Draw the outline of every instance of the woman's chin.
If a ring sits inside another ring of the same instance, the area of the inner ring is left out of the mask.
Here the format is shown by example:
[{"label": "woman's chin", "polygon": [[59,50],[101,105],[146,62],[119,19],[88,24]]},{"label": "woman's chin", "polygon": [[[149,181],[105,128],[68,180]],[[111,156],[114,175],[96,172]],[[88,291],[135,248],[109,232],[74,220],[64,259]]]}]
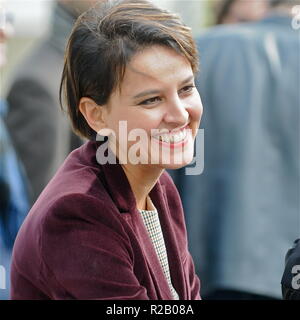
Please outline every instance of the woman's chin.
[{"label": "woman's chin", "polygon": [[193,152],[189,152],[188,154],[186,153],[185,152],[184,157],[179,158],[173,157],[171,157],[170,161],[166,162],[161,162],[160,164],[162,168],[167,169],[179,169],[188,165],[192,162],[193,158]]}]

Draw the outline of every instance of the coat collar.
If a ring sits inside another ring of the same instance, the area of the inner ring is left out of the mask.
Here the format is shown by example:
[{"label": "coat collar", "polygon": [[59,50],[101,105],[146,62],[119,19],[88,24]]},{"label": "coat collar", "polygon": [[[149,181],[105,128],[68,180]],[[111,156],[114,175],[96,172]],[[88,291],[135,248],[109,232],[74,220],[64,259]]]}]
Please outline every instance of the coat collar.
[{"label": "coat collar", "polygon": [[[162,269],[156,253],[148,234],[139,211],[137,210],[135,198],[126,175],[122,167],[119,163],[113,164],[105,164],[100,166],[97,162],[95,155],[100,144],[96,142],[88,142],[84,147],[83,152],[84,156],[89,158],[88,161],[94,165],[101,168],[99,177],[104,185],[106,190],[109,194],[121,214],[126,214],[131,221],[136,235],[142,248],[153,278],[161,294],[161,299],[169,300],[173,299],[172,295]],[[162,183],[160,178],[151,191],[149,195],[158,212],[165,242],[168,258],[172,283],[174,287],[181,299],[187,299],[187,289],[182,262],[176,239],[174,235],[174,231],[170,222],[172,220],[170,215],[165,185]]]},{"label": "coat collar", "polygon": [[81,156],[83,164],[88,166],[97,172],[97,174],[102,183],[103,183],[106,190],[109,194],[120,213],[126,213],[134,211],[136,207],[136,203],[135,198],[128,180],[126,175],[122,167],[119,163],[113,164],[108,163],[100,165],[97,161],[96,157],[98,148],[103,144],[103,142],[95,141],[90,141],[81,146]]}]

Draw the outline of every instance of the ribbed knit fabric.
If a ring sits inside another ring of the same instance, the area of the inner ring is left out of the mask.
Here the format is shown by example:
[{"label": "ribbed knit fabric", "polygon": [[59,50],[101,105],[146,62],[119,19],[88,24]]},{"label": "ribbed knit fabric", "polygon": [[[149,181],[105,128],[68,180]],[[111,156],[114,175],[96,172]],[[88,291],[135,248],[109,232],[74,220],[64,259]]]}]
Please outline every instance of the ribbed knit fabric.
[{"label": "ribbed knit fabric", "polygon": [[[179,300],[179,296],[173,286],[171,280],[169,267],[166,249],[162,231],[157,210],[153,205],[150,198],[148,198],[147,201],[154,209],[152,210],[139,210],[141,214],[144,223],[154,247],[164,273],[172,294],[174,299],[175,300]],[[150,208],[148,204],[147,209]]]}]

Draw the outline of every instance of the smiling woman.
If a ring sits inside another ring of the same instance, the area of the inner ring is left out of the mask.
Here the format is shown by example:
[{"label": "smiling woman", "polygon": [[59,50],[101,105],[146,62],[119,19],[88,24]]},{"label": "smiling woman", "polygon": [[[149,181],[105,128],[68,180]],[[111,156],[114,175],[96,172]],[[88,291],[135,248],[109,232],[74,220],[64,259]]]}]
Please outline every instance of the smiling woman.
[{"label": "smiling woman", "polygon": [[[104,1],[99,5],[80,16],[74,27],[68,43],[61,85],[61,102],[65,102],[75,131],[91,141],[71,153],[34,205],[19,233],[15,244],[12,268],[12,299],[19,299],[199,299],[199,279],[195,274],[193,262],[187,248],[187,238],[182,207],[178,193],[169,175],[165,172],[166,168],[179,168],[191,162],[193,156],[194,142],[202,113],[201,99],[194,84],[194,76],[198,66],[197,53],[190,31],[177,16],[158,8],[148,1]],[[106,145],[106,151],[114,156],[116,160],[104,162],[98,157],[99,150]],[[108,137],[99,143],[99,135]]]}]

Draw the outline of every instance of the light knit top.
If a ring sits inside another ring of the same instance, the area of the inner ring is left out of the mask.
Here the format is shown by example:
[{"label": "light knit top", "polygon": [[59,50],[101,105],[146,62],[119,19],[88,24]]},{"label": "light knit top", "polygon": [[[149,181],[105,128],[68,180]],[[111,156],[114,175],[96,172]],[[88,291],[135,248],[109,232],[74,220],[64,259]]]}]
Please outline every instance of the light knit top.
[{"label": "light knit top", "polygon": [[[157,255],[170,289],[174,300],[179,300],[179,297],[177,293],[172,284],[171,279],[168,261],[167,253],[161,227],[158,213],[152,202],[148,196],[147,200],[147,210],[143,210],[139,210],[141,214],[144,224],[154,247]],[[152,210],[148,210],[150,208]]]}]

